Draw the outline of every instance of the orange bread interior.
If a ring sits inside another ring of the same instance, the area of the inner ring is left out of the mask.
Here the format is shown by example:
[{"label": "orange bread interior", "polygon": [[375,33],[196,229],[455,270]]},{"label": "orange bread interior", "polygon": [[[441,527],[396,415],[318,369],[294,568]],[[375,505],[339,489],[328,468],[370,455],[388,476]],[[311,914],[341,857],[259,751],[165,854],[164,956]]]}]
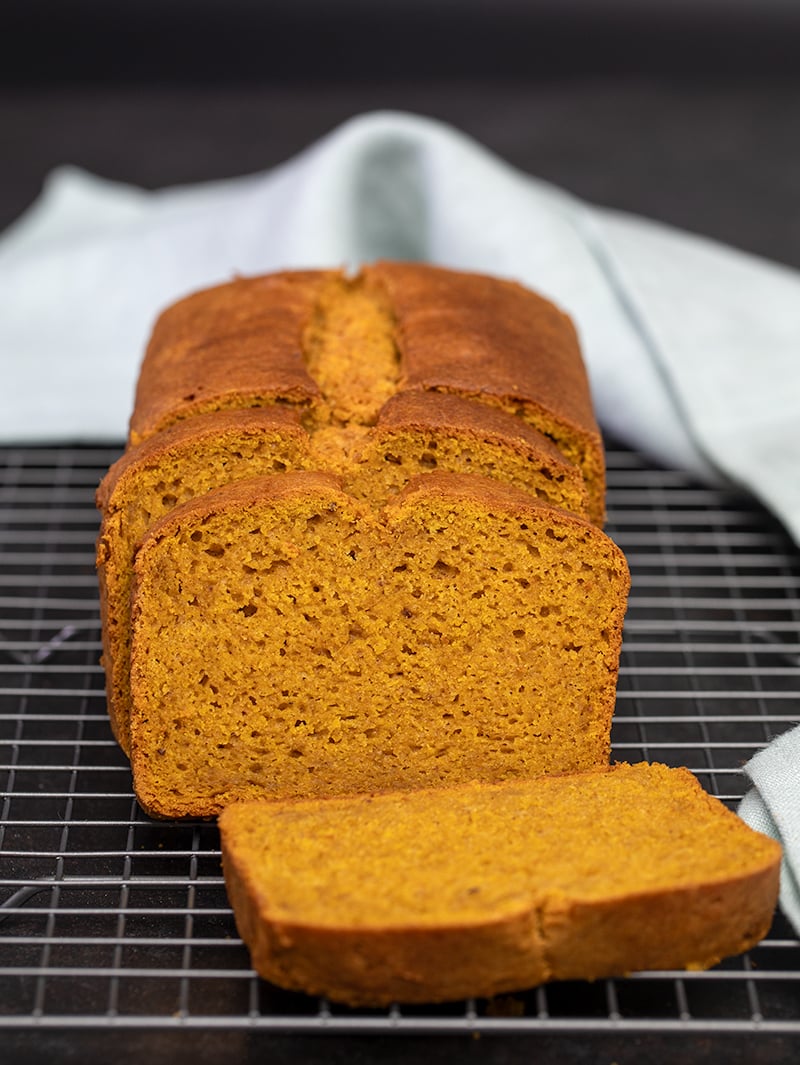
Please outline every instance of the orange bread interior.
[{"label": "orange bread interior", "polygon": [[295,413],[285,408],[275,407],[264,410],[229,411],[202,415],[175,425],[127,452],[109,471],[96,496],[103,516],[97,548],[97,562],[102,620],[103,664],[105,669],[109,716],[117,740],[127,753],[130,748],[130,604],[135,550],[151,524],[180,504],[230,481],[304,466],[308,449],[308,438]]}]

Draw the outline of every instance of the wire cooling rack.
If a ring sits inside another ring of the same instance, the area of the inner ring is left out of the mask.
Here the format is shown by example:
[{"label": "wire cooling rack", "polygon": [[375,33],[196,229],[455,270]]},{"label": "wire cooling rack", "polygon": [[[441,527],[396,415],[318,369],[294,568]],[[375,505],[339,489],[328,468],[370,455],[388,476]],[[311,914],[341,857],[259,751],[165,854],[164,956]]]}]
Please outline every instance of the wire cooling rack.
[{"label": "wire cooling rack", "polygon": [[[118,449],[0,449],[0,897],[0,1046],[13,1047],[15,1033],[59,1029],[74,1041],[90,1031],[193,1029],[328,1034],[546,1033],[566,1040],[581,1033],[717,1035],[800,1036],[800,943],[780,913],[763,945],[706,973],[652,972],[589,984],[558,984],[494,1000],[386,1010],[354,1011],[273,988],[254,975],[233,923],[221,876],[218,835],[212,823],[153,822],[136,807],[127,762],[112,740],[105,711],[94,566],[94,488]],[[609,451],[609,530],[626,552],[634,573],[613,735],[615,757],[689,765],[708,790],[733,807],[746,788],[740,767],[754,752],[800,717],[800,556],[777,525],[755,504],[694,485],[681,473],[654,469],[633,452]]]}]

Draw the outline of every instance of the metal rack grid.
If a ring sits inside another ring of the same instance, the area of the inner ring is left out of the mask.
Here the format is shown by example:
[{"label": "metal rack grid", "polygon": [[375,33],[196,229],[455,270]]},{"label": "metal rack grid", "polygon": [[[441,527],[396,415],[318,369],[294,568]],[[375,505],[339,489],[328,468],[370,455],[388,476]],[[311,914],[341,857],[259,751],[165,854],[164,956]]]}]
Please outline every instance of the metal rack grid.
[{"label": "metal rack grid", "polygon": [[[94,489],[117,448],[0,449],[0,992],[0,1029],[81,1030],[196,1028],[304,1033],[653,1033],[800,1034],[800,943],[780,913],[764,944],[705,973],[652,972],[589,984],[556,984],[515,995],[443,1006],[354,1011],[273,988],[254,975],[234,926],[220,871],[218,835],[212,823],[151,822],[137,807],[125,758],[111,738],[105,712],[94,567]],[[615,757],[689,765],[707,789],[732,806],[745,790],[740,767],[760,746],[798,720],[800,702],[800,554],[758,506],[693,484],[681,473],[653,469],[636,453],[609,450],[609,529],[630,559],[634,580],[626,629],[613,740]]]}]

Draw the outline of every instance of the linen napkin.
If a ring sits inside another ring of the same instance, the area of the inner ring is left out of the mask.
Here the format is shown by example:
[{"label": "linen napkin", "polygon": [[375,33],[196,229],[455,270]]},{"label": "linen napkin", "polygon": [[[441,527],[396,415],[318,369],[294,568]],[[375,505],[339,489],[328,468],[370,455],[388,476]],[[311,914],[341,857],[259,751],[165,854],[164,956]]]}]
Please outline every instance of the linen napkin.
[{"label": "linen napkin", "polygon": [[772,837],[782,844],[784,852],[781,871],[780,903],[784,912],[800,936],[800,726],[796,726],[773,741],[749,761],[744,770],[754,785],[739,804],[739,814],[751,827]]},{"label": "linen napkin", "polygon": [[[39,201],[0,238],[0,443],[121,441],[126,433],[137,369],[153,319],[164,306],[189,291],[245,274],[295,267],[353,266],[379,258],[418,260],[510,277],[541,291],[571,313],[579,328],[599,420],[607,430],[661,462],[683,468],[712,483],[731,482],[760,498],[800,544],[800,277],[786,268],[650,221],[582,202],[564,191],[515,170],[458,131],[428,119],[396,112],[356,117],[275,170],[223,182],[151,192],[106,181],[67,166],[50,174]],[[753,760],[750,770],[756,788],[743,805],[743,815],[757,819],[762,804],[787,849],[782,900],[797,919],[799,743],[782,738]]]}]

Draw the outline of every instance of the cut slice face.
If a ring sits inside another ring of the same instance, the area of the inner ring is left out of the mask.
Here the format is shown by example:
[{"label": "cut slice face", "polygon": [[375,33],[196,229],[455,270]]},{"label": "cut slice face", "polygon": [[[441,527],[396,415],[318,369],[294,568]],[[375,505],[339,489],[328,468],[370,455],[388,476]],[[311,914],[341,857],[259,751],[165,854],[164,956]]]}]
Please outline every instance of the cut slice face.
[{"label": "cut slice face", "polygon": [[103,481],[96,497],[104,519],[97,547],[109,713],[115,734],[126,753],[130,750],[130,599],[134,551],[152,523],[180,504],[231,481],[287,470],[317,469],[339,474],[348,492],[378,508],[416,476],[436,469],[467,473],[476,472],[516,486],[534,496],[581,515],[587,511],[587,496],[580,471],[565,459],[551,442],[516,417],[454,396],[414,393],[397,395],[385,405],[376,427],[327,425],[307,431],[296,408],[275,405],[259,410],[216,411],[181,421],[128,450]]},{"label": "cut slice face", "polygon": [[629,578],[623,554],[598,528],[575,516],[536,502],[524,493],[477,475],[431,474],[414,480],[377,514],[341,490],[325,473],[289,473],[227,486],[181,506],[151,529],[137,556],[132,667],[132,760],[137,793],[145,809],[164,816],[211,816],[233,800],[267,796],[323,796],[575,771],[607,762],[622,628]]}]

